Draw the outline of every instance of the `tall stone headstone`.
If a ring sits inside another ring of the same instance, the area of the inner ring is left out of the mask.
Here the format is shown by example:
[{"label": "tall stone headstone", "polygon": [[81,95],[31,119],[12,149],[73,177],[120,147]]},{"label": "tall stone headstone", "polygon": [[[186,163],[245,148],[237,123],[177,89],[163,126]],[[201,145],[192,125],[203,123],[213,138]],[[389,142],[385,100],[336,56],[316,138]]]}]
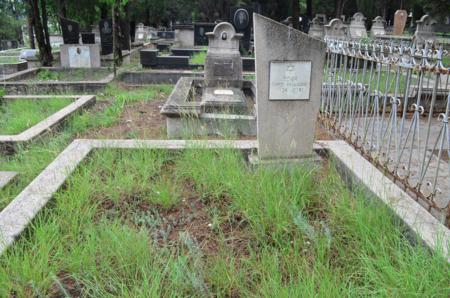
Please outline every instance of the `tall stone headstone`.
[{"label": "tall stone headstone", "polygon": [[79,36],[80,32],[79,23],[65,18],[60,18],[60,23],[62,31],[63,39],[64,44],[79,44]]},{"label": "tall stone headstone", "polygon": [[113,36],[112,19],[104,19],[99,22],[99,26],[101,43],[101,54],[104,55],[108,55],[113,53]]},{"label": "tall stone headstone", "polygon": [[325,25],[325,38],[339,39],[343,39],[346,38],[346,31],[347,27],[346,27],[341,19],[336,18],[331,20],[329,24]]},{"label": "tall stone headstone", "polygon": [[367,31],[365,26],[365,22],[366,18],[365,17],[362,13],[358,12],[356,13],[355,13],[351,19],[350,25],[349,28],[349,34],[351,38],[360,39],[358,38],[363,38],[367,37]]},{"label": "tall stone headstone", "polygon": [[192,48],[194,45],[194,28],[192,24],[177,24],[179,25],[174,25],[173,28],[175,36],[175,45],[182,48]]},{"label": "tall stone headstone", "polygon": [[239,50],[239,42],[243,35],[236,32],[234,28],[230,23],[223,22],[216,25],[213,32],[208,32],[207,36],[209,40],[209,46],[205,61],[204,82],[204,88],[202,98],[202,105],[207,106],[235,106],[233,107],[245,106],[245,98],[242,90],[243,82],[243,70],[242,61]]},{"label": "tall stone headstone", "polygon": [[254,13],[255,46],[256,56],[257,115],[258,156],[260,160],[283,159],[293,159],[307,157],[313,155],[313,145],[317,115],[319,110],[326,45],[323,41],[313,38],[308,35],[260,15]]},{"label": "tall stone headstone", "polygon": [[143,23],[139,23],[136,28],[135,31],[134,43],[143,43],[147,42],[148,38],[148,31],[145,27]]},{"label": "tall stone headstone", "polygon": [[308,34],[310,34],[308,35],[315,38],[322,39],[324,36],[324,26],[321,19],[320,18],[316,16],[311,22],[311,23]]},{"label": "tall stone headstone", "polygon": [[416,21],[417,24],[415,33],[414,34],[414,40],[416,43],[423,44],[429,42],[433,43],[436,39],[435,28],[436,21],[433,19],[428,15],[423,15],[420,20]]},{"label": "tall stone headstone", "polygon": [[406,24],[407,19],[407,15],[408,15],[406,10],[398,10],[395,12],[394,19],[394,23],[393,34],[396,35],[402,35]]},{"label": "tall stone headstone", "polygon": [[124,19],[121,18],[119,21],[119,25],[120,29],[118,41],[121,50],[131,51],[131,39],[130,35],[131,33],[130,26],[129,22]]},{"label": "tall stone headstone", "polygon": [[385,29],[385,25],[386,21],[380,16],[377,16],[372,22],[372,26],[370,32],[372,37],[383,36],[386,34]]}]

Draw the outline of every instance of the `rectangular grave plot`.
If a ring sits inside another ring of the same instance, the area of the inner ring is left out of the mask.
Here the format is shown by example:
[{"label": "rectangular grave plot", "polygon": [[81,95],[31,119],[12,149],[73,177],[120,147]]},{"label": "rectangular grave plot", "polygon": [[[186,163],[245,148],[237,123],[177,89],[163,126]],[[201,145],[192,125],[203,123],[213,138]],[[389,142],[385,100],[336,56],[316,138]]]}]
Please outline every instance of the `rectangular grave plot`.
[{"label": "rectangular grave plot", "polygon": [[2,118],[0,121],[0,151],[8,153],[14,153],[16,145],[27,143],[44,134],[62,122],[64,119],[80,109],[85,108],[95,103],[95,95],[75,96],[69,96],[65,95],[59,96],[37,95],[10,95],[4,97],[0,109],[0,114]]}]

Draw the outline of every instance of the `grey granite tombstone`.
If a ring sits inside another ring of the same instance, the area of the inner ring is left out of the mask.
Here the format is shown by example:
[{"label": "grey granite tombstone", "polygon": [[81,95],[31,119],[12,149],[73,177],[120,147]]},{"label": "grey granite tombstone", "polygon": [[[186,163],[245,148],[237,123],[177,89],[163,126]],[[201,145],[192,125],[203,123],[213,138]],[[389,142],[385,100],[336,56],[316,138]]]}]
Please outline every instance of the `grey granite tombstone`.
[{"label": "grey granite tombstone", "polygon": [[79,44],[79,35],[80,31],[79,27],[79,23],[72,20],[67,19],[63,18],[60,18],[60,21],[62,32],[64,44]]},{"label": "grey granite tombstone", "polygon": [[321,19],[316,16],[311,22],[311,23],[308,34],[309,36],[320,39],[323,39],[324,35],[324,26]]},{"label": "grey granite tombstone", "polygon": [[423,44],[428,42],[433,43],[436,39],[435,29],[434,27],[436,23],[437,22],[428,15],[423,15],[420,20],[416,21],[417,27],[416,25],[416,30],[414,34],[414,41],[419,44]]},{"label": "grey granite tombstone", "polygon": [[358,12],[353,15],[353,16],[350,23],[349,30],[350,37],[356,39],[363,38],[367,37],[367,31],[365,25],[365,21],[366,19],[362,13]]},{"label": "grey granite tombstone", "polygon": [[256,63],[257,107],[257,122],[258,156],[260,160],[293,159],[308,157],[313,154],[313,144],[315,132],[316,120],[319,109],[326,44],[301,32],[255,13],[254,15]]},{"label": "grey granite tombstone", "polygon": [[386,21],[380,16],[377,16],[372,22],[372,26],[370,32],[372,37],[383,36],[386,34],[385,29],[385,25]]},{"label": "grey granite tombstone", "polygon": [[239,41],[243,34],[236,33],[234,28],[230,23],[222,22],[215,27],[213,32],[206,33],[209,40],[209,46],[205,61],[204,81],[205,79],[202,102],[206,105],[216,103],[219,105],[224,105],[231,103],[237,105],[244,104],[244,96],[242,91],[243,81],[243,70],[242,61],[239,50]]},{"label": "grey granite tombstone", "polygon": [[329,24],[325,25],[325,38],[338,39],[342,39],[346,38],[346,27],[341,19],[336,18],[331,20]]},{"label": "grey granite tombstone", "polygon": [[194,47],[194,29],[193,25],[189,24],[181,24],[177,25],[174,25],[173,28],[175,36],[175,44],[177,47],[186,48],[190,48]]}]

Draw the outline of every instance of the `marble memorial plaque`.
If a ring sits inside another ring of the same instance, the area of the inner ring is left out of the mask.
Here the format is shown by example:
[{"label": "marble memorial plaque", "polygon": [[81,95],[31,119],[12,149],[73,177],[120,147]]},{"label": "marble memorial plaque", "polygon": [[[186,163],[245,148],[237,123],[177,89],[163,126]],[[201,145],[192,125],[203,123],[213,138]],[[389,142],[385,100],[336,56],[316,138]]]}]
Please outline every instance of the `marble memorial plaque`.
[{"label": "marble memorial plaque", "polygon": [[311,61],[270,61],[270,69],[269,100],[310,100],[311,66]]},{"label": "marble memorial plaque", "polygon": [[68,49],[69,59],[69,65],[70,67],[79,68],[89,68],[90,66],[90,52],[89,47],[85,46],[79,46],[75,47],[71,47]]}]

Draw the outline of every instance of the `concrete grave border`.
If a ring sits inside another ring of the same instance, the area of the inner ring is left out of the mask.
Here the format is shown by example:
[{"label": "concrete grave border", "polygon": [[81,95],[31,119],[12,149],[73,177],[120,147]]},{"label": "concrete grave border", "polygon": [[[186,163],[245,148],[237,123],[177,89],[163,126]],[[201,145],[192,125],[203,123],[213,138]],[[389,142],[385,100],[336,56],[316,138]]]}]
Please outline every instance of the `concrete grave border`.
[{"label": "concrete grave border", "polygon": [[2,97],[5,100],[34,99],[43,100],[54,98],[67,98],[74,99],[73,102],[33,126],[18,134],[14,135],[0,135],[0,152],[3,151],[9,152],[14,150],[17,145],[27,143],[44,134],[60,123],[69,116],[79,110],[95,104],[96,98],[94,95],[86,95],[62,96],[54,95],[56,96],[44,95],[10,95]]},{"label": "concrete grave border", "polygon": [[12,181],[14,180],[14,179],[18,174],[17,172],[5,171],[0,171],[0,190]]},{"label": "concrete grave border", "polygon": [[[112,70],[107,76],[100,80],[96,81],[19,81],[29,77],[41,70],[52,70],[59,71],[70,70],[70,68],[54,67],[38,67],[36,68],[30,68],[26,70],[17,72],[11,75],[7,75],[0,79],[0,86],[4,88],[8,94],[14,94],[29,93],[39,91],[39,93],[44,94],[55,91],[60,92],[83,92],[92,93],[104,89],[106,85],[114,80],[114,74]],[[88,68],[94,71],[97,69],[104,70],[110,70],[110,67],[102,67],[98,68]],[[79,70],[84,68],[75,68]]]},{"label": "concrete grave border", "polygon": [[[31,221],[59,189],[75,169],[88,155],[93,149],[156,149],[179,150],[190,148],[211,149],[227,148],[250,151],[257,149],[257,140],[236,140],[232,141],[218,140],[125,140],[89,140],[79,139],[74,141],[51,163],[7,206],[0,213],[0,255],[4,252],[25,229]],[[330,155],[336,160],[340,174],[344,176],[348,175],[355,181],[361,184],[388,206],[395,215],[399,217],[408,228],[422,238],[423,242],[432,250],[440,249],[450,263],[448,248],[450,241],[450,231],[399,187],[368,161],[366,160],[349,145],[343,141],[317,141],[314,145],[315,151]]]}]

